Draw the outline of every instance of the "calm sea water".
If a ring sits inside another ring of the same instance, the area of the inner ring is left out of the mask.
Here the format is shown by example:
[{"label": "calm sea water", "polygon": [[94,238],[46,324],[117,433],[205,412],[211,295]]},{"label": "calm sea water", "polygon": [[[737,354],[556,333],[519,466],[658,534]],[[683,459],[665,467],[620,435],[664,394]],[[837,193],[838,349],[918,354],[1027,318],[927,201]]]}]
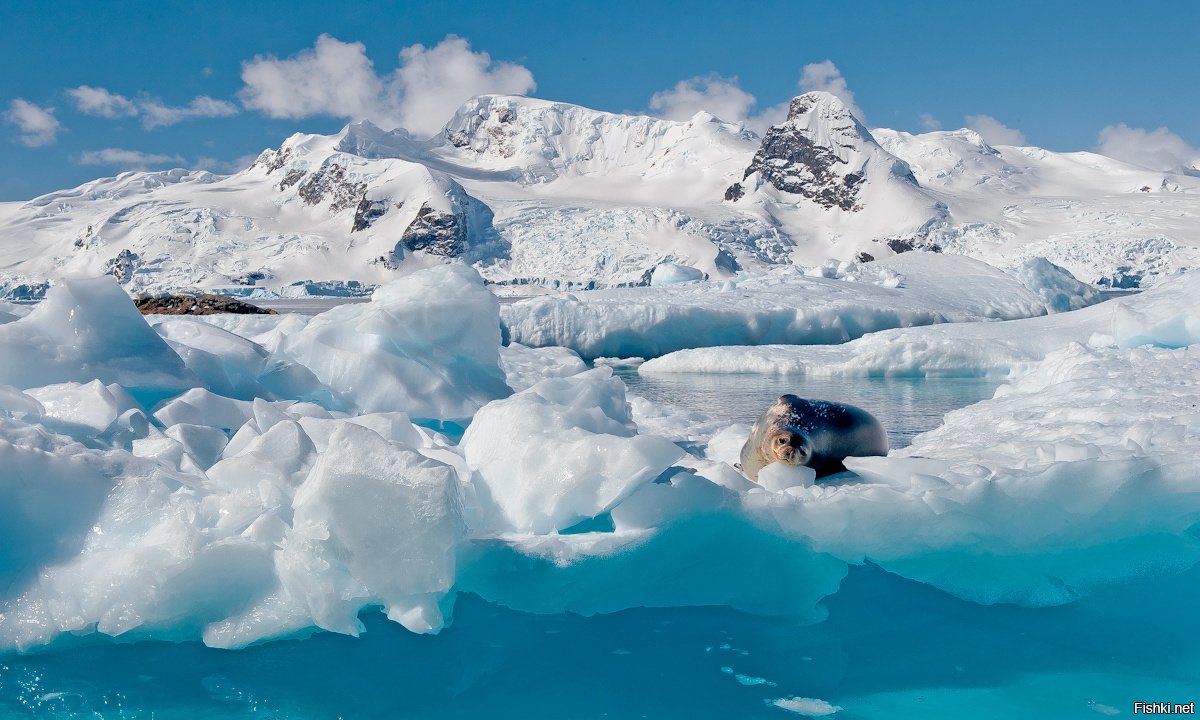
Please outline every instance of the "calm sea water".
[{"label": "calm sea water", "polygon": [[728,418],[730,423],[751,423],[782,394],[791,393],[805,398],[835,401],[859,406],[877,416],[888,431],[890,447],[906,447],[915,435],[938,426],[947,412],[991,397],[1000,382],[994,379],[954,378],[924,380],[912,378],[874,378],[848,379],[783,377],[748,374],[711,374],[695,373],[640,376],[635,367],[614,367],[614,373],[623,379],[631,392],[654,402],[678,405],[715,417]]}]

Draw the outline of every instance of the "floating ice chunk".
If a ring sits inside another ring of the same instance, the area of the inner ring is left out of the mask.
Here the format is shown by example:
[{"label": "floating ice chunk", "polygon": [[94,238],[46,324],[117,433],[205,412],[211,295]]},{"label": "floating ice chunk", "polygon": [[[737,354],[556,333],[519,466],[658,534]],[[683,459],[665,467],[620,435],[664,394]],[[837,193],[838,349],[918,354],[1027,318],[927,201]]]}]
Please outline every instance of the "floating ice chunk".
[{"label": "floating ice chunk", "polygon": [[656,357],[681,349],[724,345],[801,344],[840,343],[888,328],[990,319],[1012,319],[1046,314],[1045,303],[1027,288],[998,269],[967,257],[911,252],[877,264],[904,275],[905,283],[897,288],[808,277],[795,267],[776,268],[762,275],[740,277],[737,283],[692,283],[646,288],[624,288],[531,298],[501,307],[501,315],[513,341],[533,346],[562,346],[572,348],[586,360],[601,357]]},{"label": "floating ice chunk", "polygon": [[572,612],[589,615],[640,607],[665,607],[725,605],[746,611],[810,621],[822,619],[819,599],[835,591],[846,574],[846,564],[828,555],[802,550],[774,530],[756,526],[736,510],[738,494],[686,471],[672,476],[669,482],[647,483],[611,511],[616,531],[576,534],[510,535],[472,540],[460,576],[459,589],[516,609],[540,613]]},{"label": "floating ice chunk", "polygon": [[294,497],[295,521],[275,561],[286,592],[304,601],[318,627],[356,635],[359,630],[358,611],[367,604],[382,602],[389,617],[414,632],[435,632],[445,623],[439,604],[454,584],[456,547],[464,532],[459,491],[454,471],[447,465],[421,456],[414,450],[387,441],[374,431],[352,424],[342,424],[330,440],[329,447]]},{"label": "floating ice chunk", "polygon": [[117,384],[106,385],[97,379],[87,384],[71,383],[61,383],[28,390],[28,394],[41,404],[46,418],[55,421],[56,429],[69,433],[72,426],[92,436],[99,435],[110,429],[125,412],[132,410],[142,411],[137,402]]},{"label": "floating ice chunk", "polygon": [[558,347],[530,348],[518,343],[513,343],[508,346],[500,348],[500,365],[505,374],[507,384],[515,391],[523,390],[544,379],[551,377],[568,377],[587,370],[587,366],[575,352],[566,348]]},{"label": "floating ice chunk", "polygon": [[759,473],[758,482],[762,487],[773,492],[780,492],[795,487],[812,487],[815,483],[816,475],[814,470],[808,467],[791,465],[775,462],[763,468]]},{"label": "floating ice chunk", "polygon": [[198,381],[175,352],[147,325],[128,297],[110,277],[97,279],[64,281],[50,289],[45,299],[23,318],[0,326],[0,382],[22,389],[69,381],[86,382],[96,379],[121,385],[135,395],[149,398],[195,385]]},{"label": "floating ice chunk", "polygon": [[838,346],[783,346],[706,348],[681,351],[648,361],[639,368],[639,373],[696,372],[787,374],[818,376],[955,376],[1020,375],[1050,354],[1075,343],[1099,347],[1115,344],[1124,348],[1148,344],[1164,347],[1182,347],[1200,340],[1200,314],[1193,299],[1200,293],[1200,272],[1164,281],[1142,293],[1066,313],[1001,323],[960,323],[882,331]]},{"label": "floating ice chunk", "polygon": [[313,441],[319,451],[324,452],[329,447],[331,439],[344,424],[352,424],[370,429],[388,441],[401,444],[407,447],[421,447],[425,444],[423,437],[405,413],[375,413],[360,415],[342,419],[327,419],[304,417],[299,420],[301,426]]},{"label": "floating ice chunk", "polygon": [[9,386],[0,385],[0,411],[14,417],[35,418],[43,414],[44,409],[38,401],[29,395]]},{"label": "floating ice chunk", "polygon": [[[278,315],[259,315],[217,314],[188,318],[188,322],[200,322],[226,331],[257,344],[272,353],[276,351],[283,338],[298,331],[307,325],[311,318],[298,313],[285,313]],[[178,319],[166,316],[154,316],[164,320]]]},{"label": "floating ice chunk", "polygon": [[249,493],[260,498],[266,508],[277,509],[289,504],[296,488],[303,482],[316,454],[314,444],[298,423],[287,419],[274,424],[267,430],[237,447],[232,440],[226,447],[221,459],[207,469],[206,475],[215,486],[228,491]]},{"label": "floating ice chunk", "polygon": [[770,705],[801,715],[814,718],[827,717],[835,714],[843,709],[824,700],[794,696],[794,697],[779,699],[768,701]]},{"label": "floating ice chunk", "polygon": [[264,393],[256,380],[263,372],[269,354],[267,350],[256,343],[210,324],[186,319],[170,319],[155,323],[153,327],[176,351],[188,367],[212,390],[218,394],[241,399],[251,399]]},{"label": "floating ice chunk", "polygon": [[1145,345],[1172,348],[1183,347],[1200,342],[1200,311],[1195,300],[1200,290],[1200,272],[1194,272],[1156,284],[1151,290],[1117,301],[1112,321],[1112,334],[1116,345],[1127,348]]},{"label": "floating ice chunk", "polygon": [[163,638],[194,637],[198,623],[235,612],[270,585],[270,547],[251,540],[213,537],[197,497],[198,477],[185,484],[159,462],[146,461],[121,451],[95,451],[58,441],[54,454],[21,449],[10,457],[1,457],[11,446],[0,442],[0,461],[18,477],[38,477],[39,483],[4,483],[7,474],[0,474],[0,496],[13,489],[18,496],[0,498],[8,509],[16,509],[0,527],[0,536],[10,529],[20,533],[20,542],[0,541],[0,555],[14,549],[24,557],[18,566],[37,573],[35,580],[18,578],[0,585],[0,648],[23,648],[48,642],[62,632],[120,634],[132,631],[156,632]]},{"label": "floating ice chunk", "polygon": [[715,434],[708,442],[705,453],[708,458],[717,461],[726,463],[732,467],[740,462],[740,453],[748,438],[752,429],[749,424],[740,423],[726,427]]},{"label": "floating ice chunk", "polygon": [[302,363],[341,400],[363,412],[402,411],[417,419],[459,420],[468,418],[487,402],[511,394],[499,365],[500,335],[497,298],[484,287],[476,271],[462,265],[444,265],[423,270],[376,290],[370,302],[338,306],[312,319],[304,328],[283,338],[278,357]]},{"label": "floating ice chunk", "polygon": [[624,394],[624,384],[606,368],[598,368],[572,377],[547,379],[508,399],[491,402],[477,413],[460,444],[469,465],[477,470],[490,498],[498,510],[504,523],[513,529],[541,533],[562,529],[609,510],[641,484],[652,480],[682,455],[682,451],[667,439],[637,435]]},{"label": "floating ice chunk", "polygon": [[705,273],[697,268],[668,262],[664,262],[654,267],[651,272],[649,285],[653,287],[705,280]]},{"label": "floating ice chunk", "polygon": [[0,488],[0,507],[4,510],[0,524],[0,647],[12,646],[14,627],[22,623],[15,617],[9,618],[10,613],[4,602],[19,594],[44,567],[63,561],[79,552],[114,482],[96,464],[86,462],[80,446],[67,444],[64,438],[51,439],[42,434],[38,446],[25,441],[12,421],[0,420]]},{"label": "floating ice chunk", "polygon": [[153,417],[165,427],[181,423],[212,426],[228,431],[235,431],[253,417],[253,404],[249,401],[237,400],[222,396],[201,388],[194,388],[177,397],[164,401],[153,412]]},{"label": "floating ice chunk", "polygon": [[1079,281],[1067,270],[1041,257],[1034,257],[1006,271],[1039,296],[1046,305],[1048,311],[1054,313],[1076,310],[1095,304],[1103,298],[1095,287]]},{"label": "floating ice chunk", "polygon": [[993,399],[947,414],[944,424],[888,457],[849,459],[846,464],[864,481],[825,488],[819,495],[791,505],[746,498],[749,513],[767,513],[789,536],[806,539],[814,549],[853,563],[868,558],[887,570],[980,603],[1005,602],[1036,606],[1069,603],[1101,586],[1144,574],[1151,565],[1164,573],[1200,562],[1200,544],[1187,533],[1200,509],[1200,502],[1190,490],[1197,480],[1194,458],[1200,447],[1200,414],[1193,406],[1199,396],[1200,358],[1194,350],[1096,349],[1075,345],[1056,353]]}]

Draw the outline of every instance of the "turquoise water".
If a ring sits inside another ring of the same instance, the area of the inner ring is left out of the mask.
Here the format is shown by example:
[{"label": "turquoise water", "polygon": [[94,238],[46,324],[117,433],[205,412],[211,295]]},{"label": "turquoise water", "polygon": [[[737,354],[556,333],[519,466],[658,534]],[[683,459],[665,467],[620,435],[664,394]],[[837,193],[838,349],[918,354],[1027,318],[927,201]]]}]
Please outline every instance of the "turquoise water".
[{"label": "turquoise water", "polygon": [[[852,568],[840,591],[825,601],[829,618],[812,626],[720,608],[640,609],[593,617],[522,614],[468,595],[459,596],[452,625],[437,636],[416,636],[371,611],[363,616],[367,631],[360,639],[323,633],[234,651],[213,650],[198,644],[82,638],[29,655],[0,655],[0,718],[85,718],[775,718],[802,717],[769,704],[777,698],[817,698],[841,708],[836,718],[1091,718],[1133,715],[1133,701],[1189,702],[1198,699],[1200,571],[1112,589],[1066,607],[1040,609],[975,605],[868,565]],[[752,376],[689,376],[642,378],[620,369],[635,393],[728,418],[729,422],[749,422],[781,392],[852,402],[882,418],[897,446],[937,424],[945,411],[991,395],[996,383],[976,380],[910,380],[802,381]]]},{"label": "turquoise water", "polygon": [[212,650],[197,643],[104,643],[29,656],[0,658],[0,717],[206,718],[227,717],[310,718],[794,718],[767,702],[782,697],[820,698],[844,709],[837,718],[1097,718],[1115,710],[1130,716],[1134,700],[1161,698],[1182,702],[1195,700],[1200,622],[1190,610],[1200,598],[1200,573],[1193,572],[1153,586],[1125,588],[1063,608],[980,607],[868,566],[853,569],[839,593],[828,600],[829,619],[814,626],[800,626],[719,608],[627,611],[598,617],[525,615],[465,595],[459,599],[454,624],[436,637],[415,636],[375,614],[365,616],[367,632],[358,639],[327,634],[233,651]]}]

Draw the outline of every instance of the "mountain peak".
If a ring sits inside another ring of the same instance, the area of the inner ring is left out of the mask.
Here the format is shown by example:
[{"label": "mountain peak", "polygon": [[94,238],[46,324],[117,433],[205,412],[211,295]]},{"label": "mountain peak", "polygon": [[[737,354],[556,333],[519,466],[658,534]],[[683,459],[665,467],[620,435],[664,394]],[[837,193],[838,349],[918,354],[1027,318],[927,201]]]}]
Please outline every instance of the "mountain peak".
[{"label": "mountain peak", "polygon": [[[880,147],[872,135],[840,99],[830,93],[814,91],[796,97],[791,101],[787,121],[771,128],[764,136],[760,147],[744,174],[743,181],[756,177],[751,189],[768,185],[778,191],[809,200],[826,209],[838,208],[853,212],[863,209],[860,194],[870,175],[893,175],[915,187],[916,183],[907,167]],[[726,191],[726,199],[736,201],[745,193],[740,183]]]},{"label": "mountain peak", "polygon": [[837,116],[854,117],[843,101],[834,94],[822,91],[810,91],[796,97],[790,102],[787,121],[792,121],[802,115],[811,114],[819,114],[829,117]]}]

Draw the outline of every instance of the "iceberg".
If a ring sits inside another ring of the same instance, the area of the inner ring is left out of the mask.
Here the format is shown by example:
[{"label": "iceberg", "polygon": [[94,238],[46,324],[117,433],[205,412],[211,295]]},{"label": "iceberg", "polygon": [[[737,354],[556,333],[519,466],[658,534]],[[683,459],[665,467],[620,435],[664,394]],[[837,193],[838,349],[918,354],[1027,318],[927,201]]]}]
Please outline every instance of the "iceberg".
[{"label": "iceberg", "polygon": [[24,317],[0,325],[0,383],[23,389],[65,382],[87,383],[93,380],[119,384],[135,396],[153,399],[197,384],[196,378],[187,370],[179,357],[145,322],[123,290],[109,277],[83,280],[66,280],[52,288],[45,299]]},{"label": "iceberg", "polygon": [[[371,302],[335,309],[313,319],[135,320],[107,281],[62,285],[43,306],[0,327],[5,356],[21,356],[0,396],[0,546],[0,649],[31,649],[71,634],[185,640],[228,649],[322,630],[357,636],[373,607],[412,633],[437,633],[451,622],[456,599],[466,594],[525,613],[593,615],[647,607],[721,606],[793,622],[819,622],[847,579],[866,569],[975,603],[1040,607],[1081,602],[1135,579],[1170,576],[1200,564],[1196,457],[1200,452],[1200,361],[1193,275],[1172,279],[1136,296],[1057,314],[1003,322],[980,319],[992,311],[1045,308],[1023,284],[984,265],[975,285],[1009,289],[970,297],[913,269],[954,260],[913,257],[895,265],[900,289],[859,280],[802,279],[871,292],[918,290],[941,315],[978,321],[882,331],[836,346],[710,348],[672,354],[640,365],[645,374],[691,362],[700,370],[836,373],[1005,373],[1007,381],[991,398],[949,413],[939,426],[885,457],[846,459],[850,472],[817,482],[803,469],[768,467],[754,484],[732,467],[749,426],[632,396],[609,366],[587,369],[578,352],[564,347],[501,346],[498,305],[470,269],[438,265],[383,288]],[[20,341],[54,338],[49,318],[99,318],[115,331],[36,363],[43,346]],[[324,393],[263,392],[264,378],[280,367],[301,368]]]},{"label": "iceberg", "polygon": [[403,411],[416,418],[445,421],[466,420],[488,402],[511,394],[499,365],[500,331],[497,298],[487,291],[477,273],[463,265],[443,265],[421,271],[377,289],[368,303],[342,305],[313,318],[302,328],[284,337],[274,357],[303,365],[344,404],[360,412]]},{"label": "iceberg", "polygon": [[[742,275],[729,281],[601,290],[530,298],[501,307],[501,315],[512,341],[533,347],[554,346],[568,347],[589,361],[601,357],[656,357],[685,348],[782,343],[812,345],[841,343],[881,330],[938,323],[1022,318],[1047,314],[1046,302],[1022,283],[990,265],[964,257],[911,252],[874,264],[883,284],[812,277],[795,267],[778,268],[760,275]],[[904,281],[892,287],[894,278],[902,276]]]}]

